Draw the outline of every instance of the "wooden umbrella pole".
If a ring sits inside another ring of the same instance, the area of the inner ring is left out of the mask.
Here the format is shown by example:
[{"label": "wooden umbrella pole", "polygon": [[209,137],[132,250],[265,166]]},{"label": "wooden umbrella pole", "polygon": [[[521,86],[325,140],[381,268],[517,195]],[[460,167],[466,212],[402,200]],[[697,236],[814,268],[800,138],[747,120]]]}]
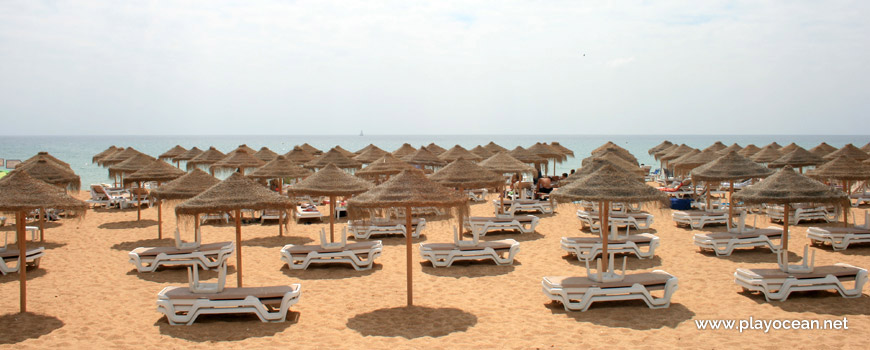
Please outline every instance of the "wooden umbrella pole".
[{"label": "wooden umbrella pole", "polygon": [[[463,220],[464,218],[460,210],[460,214],[458,216],[459,220],[458,224],[459,236],[459,241],[463,240],[464,229]],[[465,193],[462,187],[459,187],[459,192],[467,197],[469,195]]]},{"label": "wooden umbrella pole", "polygon": [[137,221],[141,221],[141,206],[140,195],[139,193],[142,189],[142,182],[138,182],[139,186],[137,190],[138,191],[134,191],[135,197],[136,195],[137,209]]},{"label": "wooden umbrella pole", "polygon": [[407,280],[407,284],[406,288],[407,292],[407,307],[413,306],[413,295],[412,258],[412,229],[413,231],[412,222],[412,215],[411,217],[412,210],[411,206],[406,206],[406,228],[405,232],[406,240],[406,258]]},{"label": "wooden umbrella pole", "polygon": [[706,205],[705,211],[710,211],[711,209],[711,190],[709,182],[705,182]]},{"label": "wooden umbrella pole", "polygon": [[40,241],[44,243],[44,239],[45,233],[44,235],[45,228],[45,224],[47,216],[46,209],[44,208],[40,208]]},{"label": "wooden umbrella pole", "polygon": [[162,203],[158,198],[157,202],[158,208],[158,239],[162,239]]},{"label": "wooden umbrella pole", "polygon": [[610,205],[609,201],[604,201],[599,203],[599,207],[601,224],[602,245],[602,263],[604,272],[608,272],[609,260],[608,250],[609,232],[609,219],[608,214]]},{"label": "wooden umbrella pole", "polygon": [[[849,227],[848,220],[848,214],[850,210],[850,205],[845,205],[847,206],[843,206],[844,222],[844,227]],[[847,194],[847,198],[851,198],[851,191],[848,180],[844,180],[843,185],[844,183],[844,190]],[[851,199],[849,203],[851,204]]]},{"label": "wooden umbrella pole", "polygon": [[242,287],[242,260],[241,237],[241,210],[236,208],[235,213],[236,239],[237,267],[237,287]]},{"label": "wooden umbrella pole", "polygon": [[790,207],[789,203],[785,203],[784,206],[783,229],[782,242],[782,246],[781,250],[783,265],[784,272],[788,272],[788,242]]},{"label": "wooden umbrella pole", "polygon": [[283,235],[283,226],[284,222],[283,220],[285,213],[286,210],[283,208],[279,211],[279,219],[278,217],[279,223],[279,237],[282,237]]},{"label": "wooden umbrella pole", "polygon": [[25,314],[26,310],[26,243],[25,226],[26,214],[23,210],[16,213],[16,222],[17,238],[19,247],[19,259],[18,263],[19,271],[20,297],[20,312]]},{"label": "wooden umbrella pole", "polygon": [[335,242],[334,234],[334,230],[335,210],[335,196],[330,195],[332,196],[328,197],[330,198],[330,239],[331,243]]},{"label": "wooden umbrella pole", "polygon": [[729,180],[729,210],[728,219],[729,225],[731,225],[733,216],[733,209],[734,205],[733,198],[733,192],[734,188],[733,184],[733,180]]},{"label": "wooden umbrella pole", "polygon": [[194,223],[195,228],[194,235],[195,242],[200,243],[201,243],[200,231],[200,227],[199,214],[196,214],[194,217],[195,220]]}]

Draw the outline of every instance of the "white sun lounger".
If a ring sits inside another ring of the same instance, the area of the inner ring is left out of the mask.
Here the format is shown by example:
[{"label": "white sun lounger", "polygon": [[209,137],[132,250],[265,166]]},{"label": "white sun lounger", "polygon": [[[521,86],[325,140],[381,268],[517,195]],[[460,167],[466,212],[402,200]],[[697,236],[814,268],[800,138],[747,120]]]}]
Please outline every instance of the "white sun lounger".
[{"label": "white sun lounger", "polygon": [[865,203],[870,203],[870,192],[866,191],[852,193],[850,196],[851,205],[854,207],[858,207],[860,204]]},{"label": "white sun lounger", "polygon": [[317,219],[322,221],[324,216],[319,210],[306,210],[301,206],[297,205],[295,211],[293,212],[293,216],[296,222],[303,219]]},{"label": "white sun lounger", "polygon": [[[346,233],[343,229],[342,236],[342,241],[335,243],[323,243],[319,245],[295,245],[289,244],[284,246],[281,250],[281,260],[285,262],[291,269],[306,269],[313,263],[349,263],[354,269],[358,271],[371,269],[375,259],[381,255],[383,248],[382,241],[368,241],[349,243],[346,242]],[[321,233],[321,242],[326,242],[325,232],[322,228]]]},{"label": "white sun lounger", "polygon": [[496,215],[497,214],[504,214],[516,215],[517,212],[538,212],[544,214],[552,214],[555,210],[555,202],[550,200],[542,201],[531,199],[504,200],[504,212],[500,213],[501,205],[501,199],[496,199],[492,201]]},{"label": "white sun lounger", "polygon": [[[659,237],[648,233],[641,234],[633,234],[625,236],[620,236],[608,240],[608,251],[615,254],[622,253],[632,253],[640,259],[651,258],[655,255],[655,249],[659,244]],[[562,237],[560,241],[560,245],[562,249],[576,256],[581,261],[590,261],[594,259],[602,253],[603,245],[603,238],[597,237]],[[646,247],[646,251],[641,249]]]},{"label": "white sun lounger", "polygon": [[807,235],[812,245],[817,245],[830,244],[834,251],[846,250],[850,244],[857,243],[863,243],[870,242],[870,212],[865,212],[864,226],[854,224],[854,215],[853,218],[853,225],[849,227],[809,227],[807,231]]},{"label": "white sun lounger", "polygon": [[[836,264],[831,266],[814,267],[812,271],[799,273],[791,272],[787,273],[778,268],[762,269],[737,269],[734,274],[735,282],[746,290],[761,292],[767,301],[775,300],[784,302],[792,292],[801,291],[836,290],[842,296],[846,298],[853,298],[862,296],[862,289],[867,280],[867,270],[846,264]],[[853,288],[848,288],[842,283],[853,281]]]},{"label": "white sun lounger", "polygon": [[474,190],[467,190],[468,196],[469,194],[469,199],[474,202],[481,202],[486,201],[486,197],[488,194],[488,189],[476,189]]},{"label": "white sun lounger", "polygon": [[677,226],[686,225],[693,229],[702,229],[705,225],[718,224],[727,224],[728,219],[728,215],[727,211],[673,211],[672,217]]},{"label": "white sun lounger", "polygon": [[218,243],[205,244],[180,248],[178,247],[140,247],[133,250],[129,253],[130,262],[134,264],[139,272],[155,272],[159,266],[197,265],[205,269],[216,268],[230,256],[235,251],[235,246],[233,242],[220,242]]},{"label": "white sun lounger", "polygon": [[[774,226],[771,226],[766,229],[758,229],[750,230],[740,233],[728,232],[706,233],[694,234],[694,244],[702,250],[708,249],[712,251],[718,256],[730,256],[735,248],[750,248],[767,246],[773,253],[778,253],[781,249],[782,228],[778,228]],[[780,243],[774,243],[773,240],[778,240]]]},{"label": "white sun lounger", "polygon": [[[14,273],[19,271],[20,265],[19,251],[15,249],[13,250],[8,250],[0,251],[0,261],[3,261],[0,265],[0,274],[5,275],[8,273]],[[38,248],[27,249],[25,257],[25,266],[39,267],[41,259],[45,254],[44,251],[44,247],[36,247]],[[9,264],[14,263],[14,266]]]},{"label": "white sun lounger", "polygon": [[[374,235],[396,235],[400,234],[404,236],[406,234],[405,221],[396,219],[374,218],[370,220],[353,220],[348,223],[348,230],[354,235],[355,239],[368,239]],[[418,238],[423,230],[426,226],[426,222],[425,218],[412,218],[412,225],[413,229],[412,234],[412,238]]]},{"label": "white sun lounger", "polygon": [[165,287],[158,295],[157,307],[159,311],[165,314],[169,323],[173,325],[181,324],[192,325],[200,314],[254,313],[264,322],[284,322],[290,306],[297,303],[301,294],[301,287],[298,283],[287,286],[230,288],[224,288],[221,292],[209,293],[195,293],[184,287]]},{"label": "white sun lounger", "polygon": [[472,233],[481,236],[485,236],[488,231],[509,230],[516,231],[520,233],[534,233],[539,220],[538,217],[531,215],[518,215],[516,216],[477,217],[470,217],[465,222],[465,228],[470,229]]},{"label": "white sun lounger", "polygon": [[[652,214],[645,212],[624,212],[620,213],[608,213],[608,220],[611,226],[622,227],[631,227],[637,229],[649,229],[653,223],[654,217]],[[584,226],[588,226],[592,232],[597,233],[600,229],[600,214],[596,211],[592,211],[578,210],[576,214]]]},{"label": "white sun lounger", "polygon": [[[669,273],[659,270],[651,272],[637,273],[625,275],[621,281],[596,282],[588,277],[544,277],[542,281],[542,290],[550,299],[561,302],[566,311],[586,311],[593,302],[600,301],[629,300],[642,300],[651,308],[669,308],[671,297],[677,289],[678,279]],[[654,297],[649,291],[659,290],[663,291],[663,297]]]},{"label": "white sun lounger", "polygon": [[[821,220],[827,222],[837,221],[839,217],[839,212],[835,209],[824,206],[808,205],[798,204],[791,208],[791,212],[789,218],[789,222],[796,225],[803,221]],[[766,212],[771,221],[782,222],[784,217],[784,206],[767,206]]]},{"label": "white sun lounger", "polygon": [[514,257],[519,250],[519,242],[513,239],[509,239],[494,241],[479,241],[476,235],[473,240],[467,241],[460,241],[456,230],[454,227],[454,243],[425,243],[420,245],[420,251],[422,258],[430,261],[434,267],[450,267],[455,261],[464,260],[492,260],[498,265],[509,265],[513,264]]}]

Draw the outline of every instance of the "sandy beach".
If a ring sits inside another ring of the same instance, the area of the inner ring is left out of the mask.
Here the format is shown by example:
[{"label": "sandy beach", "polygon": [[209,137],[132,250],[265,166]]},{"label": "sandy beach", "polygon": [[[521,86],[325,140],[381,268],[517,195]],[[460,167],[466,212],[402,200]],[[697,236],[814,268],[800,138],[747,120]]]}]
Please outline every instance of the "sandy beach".
[{"label": "sandy beach", "polygon": [[[739,251],[727,258],[699,252],[692,242],[692,231],[674,226],[669,209],[648,208],[656,217],[651,230],[662,239],[653,259],[628,258],[628,269],[635,271],[661,269],[679,277],[679,287],[669,308],[652,310],[640,301],[595,303],[588,312],[567,312],[540,293],[543,275],[585,275],[584,265],[558,248],[560,236],[583,235],[573,205],[560,205],[555,215],[544,215],[535,234],[489,233],[485,240],[513,238],[522,243],[514,266],[497,266],[490,262],[459,263],[449,268],[433,268],[414,251],[415,309],[405,309],[405,248],[402,237],[384,238],[385,251],[372,270],[357,272],[346,264],[291,272],[278,258],[283,244],[311,244],[328,224],[290,225],[289,232],[279,238],[277,224],[247,224],[243,226],[244,279],[247,286],[301,283],[302,296],[283,323],[262,323],[254,316],[201,316],[193,326],[171,326],[155,307],[156,295],[164,286],[188,284],[184,268],[162,268],[155,273],[137,273],[126,257],[129,251],[139,246],[172,245],[172,239],[157,240],[157,208],[143,210],[143,221],[136,221],[136,209],[90,209],[83,221],[66,219],[46,225],[46,256],[38,269],[28,270],[28,314],[18,315],[18,274],[0,276],[0,330],[0,348],[210,348],[216,346],[231,348],[516,348],[769,348],[866,347],[866,333],[870,327],[870,298],[843,299],[833,292],[813,292],[794,295],[784,302],[765,302],[762,295],[741,293],[732,276],[737,267],[775,267],[777,257],[765,249]],[[698,330],[694,320],[749,319],[815,320],[848,319],[848,330],[745,330]],[[870,245],[856,245],[843,252],[816,248],[816,266],[843,262],[866,268],[870,265]],[[417,242],[450,242],[455,220],[432,221]],[[805,233],[808,226],[832,226],[837,224],[801,223],[791,231],[790,249],[793,262],[808,242]],[[208,225],[203,226],[203,242],[228,241],[234,238],[233,225]],[[171,209],[165,209],[164,235],[170,235],[176,224]],[[490,203],[472,204],[472,215],[491,215]],[[230,259],[228,285],[235,284],[235,257]],[[767,226],[767,217],[758,217],[759,226]],[[864,209],[851,209],[861,219]],[[700,231],[723,231],[721,226]],[[215,271],[205,275],[215,279]]]}]

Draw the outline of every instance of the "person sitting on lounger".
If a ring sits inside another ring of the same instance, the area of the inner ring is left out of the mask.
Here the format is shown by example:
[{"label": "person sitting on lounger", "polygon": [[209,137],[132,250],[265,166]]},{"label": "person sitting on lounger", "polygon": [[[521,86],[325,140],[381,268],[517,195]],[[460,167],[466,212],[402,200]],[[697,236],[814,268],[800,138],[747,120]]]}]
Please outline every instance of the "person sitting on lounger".
[{"label": "person sitting on lounger", "polygon": [[538,180],[537,189],[537,194],[536,194],[539,198],[543,197],[544,194],[548,195],[553,189],[551,179],[548,177],[543,177]]}]

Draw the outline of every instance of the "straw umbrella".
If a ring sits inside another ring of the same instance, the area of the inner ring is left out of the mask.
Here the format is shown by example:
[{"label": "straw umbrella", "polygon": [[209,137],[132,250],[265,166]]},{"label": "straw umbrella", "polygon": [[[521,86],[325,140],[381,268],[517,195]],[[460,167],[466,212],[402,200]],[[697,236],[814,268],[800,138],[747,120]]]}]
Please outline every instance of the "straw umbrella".
[{"label": "straw umbrella", "polygon": [[548,145],[552,148],[562,153],[565,157],[564,159],[567,159],[567,157],[574,157],[574,152],[570,149],[564,146],[563,146],[558,142],[553,141]]},{"label": "straw umbrella", "polygon": [[214,173],[219,173],[238,172],[244,175],[246,169],[255,169],[265,164],[264,161],[254,156],[245,149],[238,149],[228,154],[222,159],[213,164],[208,168]]},{"label": "straw umbrella", "polygon": [[[189,171],[199,166],[208,166],[217,162],[226,157],[226,155],[218,150],[214,147],[210,147],[209,149],[203,152],[199,155],[187,161],[186,166],[187,170]],[[211,175],[214,175],[214,172],[210,170]]]},{"label": "straw umbrella", "polygon": [[428,166],[433,168],[436,167],[443,166],[448,163],[437,156],[431,152],[424,146],[419,149],[412,154],[399,158],[409,164],[418,166],[423,167]]},{"label": "straw umbrella", "polygon": [[661,163],[661,168],[664,169],[669,168],[669,163],[673,160],[678,158],[695,149],[685,144],[680,145],[672,148],[667,153],[660,156],[658,158]]},{"label": "straw umbrella", "polygon": [[179,168],[180,168],[180,162],[183,161],[188,161],[203,153],[203,151],[197,147],[194,147],[189,150],[173,158],[173,162],[174,160]]},{"label": "straw umbrella", "polygon": [[721,157],[717,150],[709,148],[682,159],[677,159],[673,161],[675,172],[689,173],[693,169],[695,168],[713,161]]},{"label": "straw umbrella", "polygon": [[[67,191],[78,192],[81,186],[81,181],[79,176],[75,174],[72,170],[47,159],[40,159],[38,160],[19,164],[13,172],[27,172],[31,177],[64,189]],[[45,240],[45,233],[46,208],[40,208],[40,218],[39,225],[41,241]]]},{"label": "straw umbrella", "polygon": [[242,256],[241,233],[241,209],[264,210],[268,209],[283,210],[293,207],[293,203],[285,196],[280,195],[268,189],[251,179],[247,178],[239,173],[233,173],[230,177],[199,194],[178,205],[175,210],[177,216],[191,216],[196,218],[199,214],[218,211],[227,212],[233,212],[236,229],[237,271],[237,286],[242,288]]},{"label": "straw umbrella", "polygon": [[324,152],[314,147],[307,143],[305,143],[299,147],[303,149],[307,152],[315,156],[319,155],[324,153]]},{"label": "straw umbrella", "polygon": [[[452,162],[440,170],[429,176],[429,179],[446,187],[456,188],[463,194],[465,189],[470,189],[485,188],[499,191],[504,184],[504,180],[501,174],[492,171],[465,159],[461,158]],[[459,220],[459,226],[460,234],[463,230],[464,218],[460,215]],[[460,241],[462,238],[462,234],[459,235]]]},{"label": "straw umbrella", "polygon": [[26,223],[26,216],[29,211],[48,207],[60,209],[80,211],[83,216],[86,212],[87,204],[66,194],[62,189],[33,178],[26,171],[10,172],[0,183],[0,211],[7,212],[14,212],[16,217],[16,226],[19,255],[20,313],[26,312],[26,233],[25,229]]},{"label": "straw umbrella", "polygon": [[333,148],[314,159],[304,164],[303,167],[315,169],[320,169],[325,168],[328,164],[333,164],[342,169],[360,169],[363,164],[344,155],[339,151]]},{"label": "straw umbrella", "polygon": [[667,140],[666,140],[661,143],[649,149],[648,152],[649,155],[652,155],[664,149],[673,145],[673,143]]},{"label": "straw umbrella", "polygon": [[551,197],[555,197],[560,202],[565,203],[584,200],[598,202],[601,227],[602,245],[602,264],[605,274],[609,266],[608,262],[609,220],[608,214],[611,202],[632,203],[655,202],[667,203],[668,199],[667,195],[639,181],[633,176],[615,166],[607,164],[596,171],[579,179],[552,192]]},{"label": "straw umbrella", "polygon": [[451,162],[456,160],[462,158],[473,161],[479,161],[484,159],[478,156],[457,144],[443,153],[437,156],[438,158],[446,162]]},{"label": "straw umbrella", "polygon": [[588,164],[595,159],[605,159],[617,166],[624,171],[641,176],[643,176],[643,170],[636,164],[631,163],[620,156],[616,153],[609,150],[602,152],[597,155],[591,156],[586,158],[581,161],[581,165],[584,167]]},{"label": "straw umbrella", "polygon": [[[122,180],[122,184],[129,183],[124,179],[125,175],[130,175],[152,164],[156,159],[143,153],[139,153],[121,162],[111,166],[108,169],[110,178],[120,177]],[[142,184],[140,183],[138,188],[131,191],[136,197],[137,207],[137,221],[141,219],[141,191],[143,191]]]},{"label": "straw umbrella", "polygon": [[[595,172],[606,165],[613,166],[622,169],[622,167],[614,162],[607,158],[595,158],[585,164],[574,173],[567,178],[560,181],[560,186],[564,186]],[[628,174],[635,177],[638,182],[644,183],[644,175],[638,173],[626,172]]]},{"label": "straw umbrella", "polygon": [[744,157],[750,158],[753,155],[761,150],[762,149],[758,147],[753,144],[750,144],[745,147],[742,150],[738,151],[738,154]]},{"label": "straw umbrella", "polygon": [[187,152],[188,150],[183,147],[179,145],[176,145],[176,146],[158,156],[158,160],[169,160],[174,161],[175,157],[179,156]]},{"label": "straw umbrella", "polygon": [[694,181],[714,182],[729,181],[729,222],[733,218],[734,196],[734,181],[746,179],[763,178],[772,175],[774,171],[749,159],[740,155],[733,151],[713,161],[701,166],[695,168],[691,170],[690,175]]},{"label": "straw umbrella", "polygon": [[537,168],[542,164],[546,164],[547,160],[542,158],[527,150],[520,146],[517,146],[512,150],[508,152],[510,156],[522,162],[527,164],[531,164]]},{"label": "straw umbrella", "polygon": [[716,141],[716,142],[701,151],[708,151],[717,152],[722,150],[728,147],[720,141]]},{"label": "straw umbrella", "polygon": [[672,169],[672,170],[676,171],[676,165],[680,164],[686,160],[702,152],[698,149],[694,149],[676,158],[669,161],[668,164],[668,169]]},{"label": "straw umbrella", "polygon": [[[779,158],[767,164],[769,168],[778,168],[786,166],[786,165],[798,168],[800,173],[803,173],[802,169],[806,166],[814,166],[824,163],[824,158],[810,152],[799,146],[791,148],[793,149]],[[782,149],[788,148],[788,145]]]},{"label": "straw umbrella", "polygon": [[794,203],[821,203],[832,204],[836,206],[847,206],[848,198],[844,192],[832,188],[808,177],[797,173],[789,166],[786,166],[774,174],[758,183],[744,189],[735,195],[735,199],[751,204],[771,203],[784,205],[783,232],[781,254],[781,268],[784,272],[788,272],[788,233],[790,205]]},{"label": "straw umbrella", "polygon": [[484,148],[480,145],[479,145],[469,150],[469,151],[482,159],[486,159],[492,156],[494,154],[493,153]]},{"label": "straw umbrella", "polygon": [[17,167],[19,167],[25,164],[36,162],[40,160],[45,160],[54,163],[63,167],[70,170],[72,169],[69,164],[59,159],[44,151],[37,152],[37,154],[18,164]]},{"label": "straw umbrella", "polygon": [[[782,148],[783,147],[776,142],[773,142],[764,147],[769,147],[778,150]],[[762,148],[764,148],[763,146]]]},{"label": "straw umbrella", "polygon": [[870,153],[870,142],[867,142],[869,143],[859,149],[867,153]]},{"label": "straw umbrella", "polygon": [[560,163],[568,157],[560,151],[553,148],[543,143],[539,142],[527,148],[528,151],[532,153],[537,155],[542,158],[553,161],[553,175],[557,174],[556,173],[556,163]]},{"label": "straw umbrella", "polygon": [[631,154],[630,153],[630,152],[624,148],[616,144],[611,141],[608,141],[608,142],[591,151],[590,153],[596,153],[604,150],[610,148],[615,148],[620,151]]},{"label": "straw umbrella", "polygon": [[767,145],[757,152],[749,158],[758,163],[769,163],[779,158],[783,155],[779,150],[771,145]]},{"label": "straw umbrella", "polygon": [[[537,173],[536,169],[520,161],[513,157],[507,152],[500,152],[477,164],[499,174],[501,174],[503,178],[505,174],[509,174],[526,173],[534,175]],[[499,195],[500,199],[501,213],[504,209],[504,191],[501,191]]]},{"label": "straw umbrella", "polygon": [[661,157],[678,148],[681,145],[676,144],[672,144],[672,145],[665,147],[664,147],[657,151],[653,153],[653,155],[656,160],[660,160]]},{"label": "straw umbrella", "polygon": [[627,162],[632,164],[635,166],[639,166],[637,159],[633,155],[622,152],[615,148],[608,148],[603,150],[592,153],[591,158],[600,157],[608,155],[613,155],[621,158]]},{"label": "straw umbrella", "polygon": [[823,142],[818,145],[817,146],[810,149],[809,148],[809,152],[813,153],[821,157],[823,157],[828,154],[837,150],[838,149],[824,142]]},{"label": "straw umbrella", "polygon": [[228,155],[238,151],[243,150],[249,154],[253,155],[257,151],[250,147],[245,144],[241,144],[236,149],[226,154]]},{"label": "straw umbrella", "polygon": [[135,149],[131,147],[126,148],[118,151],[97,161],[98,165],[105,167],[120,163],[129,158],[142,153]]},{"label": "straw umbrella", "polygon": [[334,232],[335,212],[335,201],[338,196],[345,197],[351,196],[362,193],[369,190],[373,187],[372,183],[355,176],[349,174],[340,169],[335,164],[330,164],[319,171],[294,185],[289,191],[292,196],[306,195],[317,196],[328,196],[330,201],[330,241],[335,242]]},{"label": "straw umbrella", "polygon": [[495,154],[499,153],[500,152],[507,152],[511,151],[491,141],[488,144],[483,146],[485,148],[491,152]]},{"label": "straw umbrella", "polygon": [[356,156],[356,154],[347,150],[343,148],[339,145],[336,145],[336,146],[332,148],[339,152],[343,155],[349,158],[352,158]]},{"label": "straw umbrella", "polygon": [[[131,174],[124,179],[125,184],[134,182],[138,183],[142,188],[142,182],[153,181],[157,182],[159,188],[161,183],[173,181],[187,173],[162,161],[154,161],[150,164]],[[162,203],[158,198],[157,202],[158,214],[158,239],[162,239]],[[140,201],[137,194],[137,202]]]},{"label": "straw umbrella", "polygon": [[277,153],[264,146],[260,150],[253,154],[255,158],[256,157],[264,162],[269,162],[274,160],[278,157]]},{"label": "straw umbrella", "polygon": [[367,149],[352,158],[364,164],[368,164],[373,162],[383,157],[387,152],[381,149],[376,146],[370,145],[373,147],[367,147]]},{"label": "straw umbrella", "polygon": [[378,147],[373,144],[370,144],[361,149],[356,151],[357,152],[352,152],[356,155],[357,155],[361,154],[366,151],[373,148],[377,148]]},{"label": "straw umbrella", "polygon": [[[159,203],[166,202],[186,200],[195,196],[220,182],[220,180],[196,167],[194,170],[151,191],[150,196]],[[195,230],[195,234],[199,235],[199,219],[198,215],[194,218]],[[200,237],[197,237],[198,242]]]},{"label": "straw umbrella", "polygon": [[392,208],[401,208],[405,209],[406,227],[408,231],[406,235],[407,306],[413,306],[412,245],[412,237],[410,233],[412,228],[412,208],[421,207],[455,208],[461,216],[468,213],[468,197],[464,194],[442,186],[427,179],[423,172],[417,169],[404,171],[378,186],[353,198],[348,201],[348,212],[351,217],[363,217],[367,211],[375,209]]},{"label": "straw umbrella", "polygon": [[120,149],[114,145],[112,145],[105,150],[96,154],[92,157],[92,163],[98,163],[98,161],[122,149],[123,148]]},{"label": "straw umbrella", "polygon": [[286,158],[295,162],[301,164],[307,163],[316,157],[311,153],[299,146],[294,146],[294,148],[283,156]]},{"label": "straw umbrella", "polygon": [[428,145],[426,147],[428,150],[437,156],[447,151],[448,150],[432,142]]},{"label": "straw umbrella", "polygon": [[[843,184],[843,190],[849,195],[851,195],[851,181],[863,181],[870,180],[870,166],[855,159],[847,156],[844,154],[841,155],[808,172],[808,176],[818,179],[840,180]],[[849,206],[844,207],[844,225],[848,228],[848,218]]]},{"label": "straw umbrella", "polygon": [[[257,169],[252,173],[248,175],[249,178],[262,179],[279,179],[278,189],[278,193],[283,194],[283,182],[285,178],[290,178],[295,179],[309,177],[313,172],[282,156],[277,156],[275,160],[269,162]],[[284,211],[279,216],[279,236],[283,236]]]},{"label": "straw umbrella", "polygon": [[742,148],[739,144],[735,143],[717,152],[720,155],[725,155],[731,152],[732,151],[738,152],[743,149]]},{"label": "straw umbrella", "polygon": [[780,152],[784,155],[793,151],[798,148],[800,148],[800,146],[793,142],[779,149]]},{"label": "straw umbrella", "polygon": [[398,174],[405,170],[417,169],[406,162],[394,157],[391,153],[387,153],[381,158],[369,164],[369,165],[356,172],[355,175],[361,177],[374,179],[375,183],[379,183],[380,176],[384,175],[388,177],[392,175]]},{"label": "straw umbrella", "polygon": [[841,148],[828,154],[822,157],[823,159],[830,160],[834,159],[841,155],[845,155],[849,157],[853,158],[859,161],[870,159],[870,155],[851,144],[847,144]]},{"label": "straw umbrella", "polygon": [[416,148],[407,143],[405,143],[400,147],[391,153],[393,154],[392,155],[400,159],[415,152],[416,152]]}]

